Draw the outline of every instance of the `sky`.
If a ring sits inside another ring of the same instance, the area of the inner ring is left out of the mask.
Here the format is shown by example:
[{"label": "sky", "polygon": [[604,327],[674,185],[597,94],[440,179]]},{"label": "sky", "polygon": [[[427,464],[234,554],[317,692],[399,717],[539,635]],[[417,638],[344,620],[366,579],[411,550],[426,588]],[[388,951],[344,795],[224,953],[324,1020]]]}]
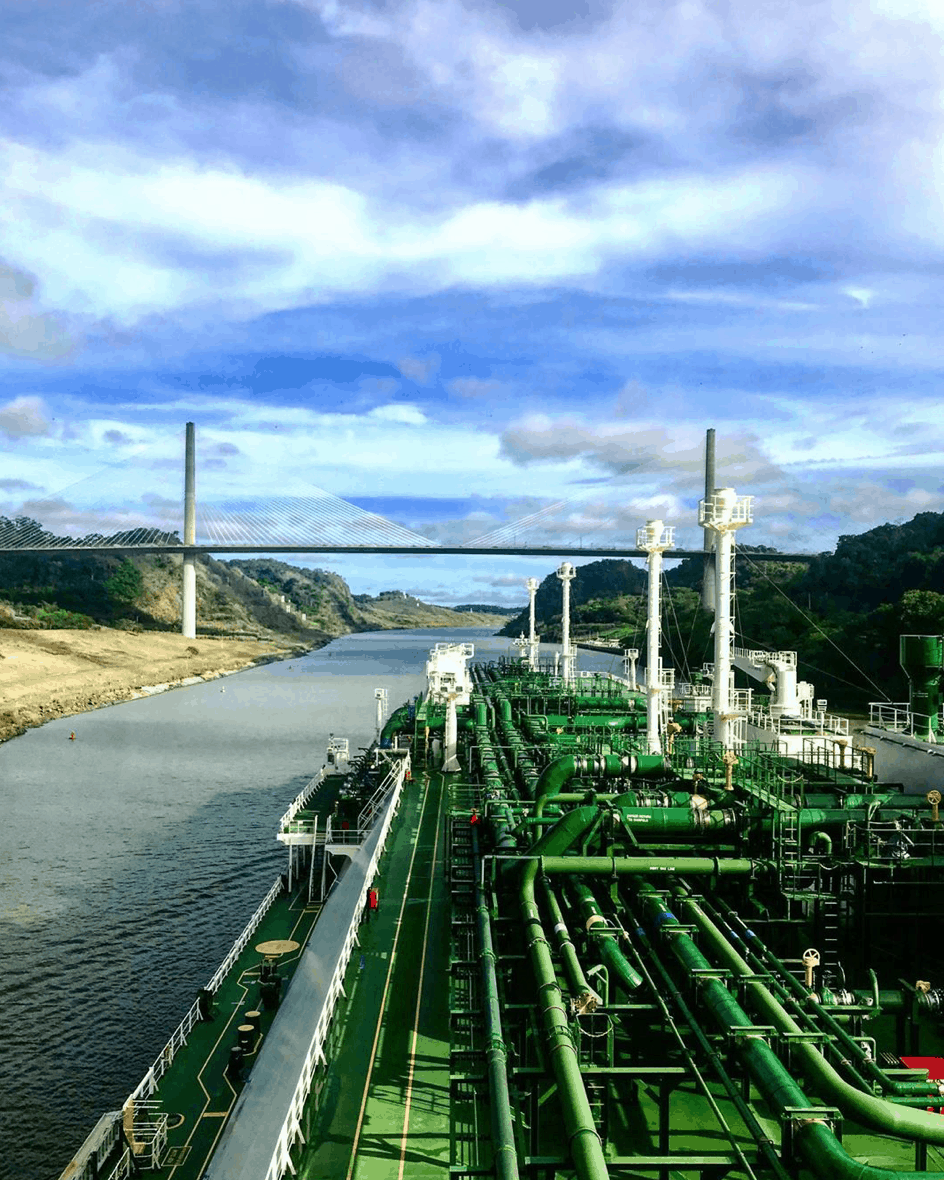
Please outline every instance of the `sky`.
[{"label": "sky", "polygon": [[[181,528],[183,425],[196,423],[200,523],[212,541],[323,531],[331,504],[370,530],[369,512],[432,542],[457,545],[481,537],[578,547],[632,544],[637,526],[654,517],[675,526],[677,544],[697,547],[705,429],[717,429],[718,483],[754,497],[754,522],[739,539],[793,551],[831,551],[839,536],[944,507],[944,425],[939,397],[944,293],[944,6],[928,1],[641,0],[632,4],[554,0],[225,0],[5,0],[0,115],[0,515],[26,515],[70,536],[144,524]],[[554,569],[548,558],[414,557],[304,560],[345,575],[356,594],[401,588],[433,602],[526,603],[525,579]]]}]

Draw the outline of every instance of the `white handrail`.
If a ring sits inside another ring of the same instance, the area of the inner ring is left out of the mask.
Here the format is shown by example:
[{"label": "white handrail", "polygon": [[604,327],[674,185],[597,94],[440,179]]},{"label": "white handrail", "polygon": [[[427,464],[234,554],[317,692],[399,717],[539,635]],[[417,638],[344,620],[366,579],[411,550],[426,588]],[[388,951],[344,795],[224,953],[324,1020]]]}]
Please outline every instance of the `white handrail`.
[{"label": "white handrail", "polygon": [[323,781],[327,772],[326,767],[322,767],[318,774],[313,777],[301,790],[280,820],[280,829],[284,829],[286,825],[292,821],[299,810],[303,808],[312,794]]},{"label": "white handrail", "polygon": [[[192,1005],[160,1053],[130,1096],[135,1101],[148,1097],[155,1092],[159,1080],[170,1066],[178,1050],[186,1044],[187,1036],[194,1026],[201,1021],[199,998]],[[204,990],[215,993],[274,901],[282,891],[283,884],[280,876],[274,883],[218,968]]]},{"label": "white handrail", "polygon": [[264,1180],[280,1180],[287,1170],[294,1172],[290,1155],[292,1146],[301,1133],[303,1111],[310,1092],[312,1079],[319,1061],[326,1061],[324,1047],[337,999],[343,992],[343,980],[353,948],[357,942],[357,928],[389,831],[409,764],[409,759],[405,759],[393,768],[396,780],[392,788],[392,798],[383,820],[377,843],[368,865],[353,920],[331,979],[326,999],[302,1065],[302,1070],[274,1149]]}]

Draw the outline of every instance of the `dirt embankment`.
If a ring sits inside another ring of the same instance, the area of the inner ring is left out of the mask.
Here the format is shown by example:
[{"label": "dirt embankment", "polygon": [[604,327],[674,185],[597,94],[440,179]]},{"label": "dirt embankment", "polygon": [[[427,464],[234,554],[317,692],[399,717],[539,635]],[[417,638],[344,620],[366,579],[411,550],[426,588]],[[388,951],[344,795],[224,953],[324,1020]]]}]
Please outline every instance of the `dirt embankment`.
[{"label": "dirt embankment", "polygon": [[134,633],[108,629],[89,630],[0,631],[0,742],[50,720],[143,695],[144,687],[174,686],[194,678],[208,679],[266,660],[286,658],[319,645],[206,638],[189,639],[177,634],[160,632]]}]

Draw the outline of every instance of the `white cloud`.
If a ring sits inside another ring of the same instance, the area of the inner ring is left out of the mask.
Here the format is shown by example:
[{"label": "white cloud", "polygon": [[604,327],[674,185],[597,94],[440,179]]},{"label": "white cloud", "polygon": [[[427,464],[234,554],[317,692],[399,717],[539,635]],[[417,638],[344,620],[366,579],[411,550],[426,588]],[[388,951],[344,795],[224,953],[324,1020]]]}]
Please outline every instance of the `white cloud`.
[{"label": "white cloud", "polygon": [[20,396],[0,407],[0,432],[9,439],[14,440],[39,436],[48,436],[52,430],[46,406],[41,398],[30,396]]},{"label": "white cloud", "polygon": [[[527,202],[471,201],[458,210],[419,217],[403,209],[396,215],[347,186],[315,178],[249,176],[232,167],[203,166],[185,158],[163,161],[100,144],[79,145],[59,154],[7,142],[1,146],[7,162],[0,192],[13,215],[7,249],[43,277],[51,301],[125,322],[143,314],[192,304],[252,302],[259,309],[289,306],[344,292],[373,290],[385,284],[430,292],[451,284],[537,283],[594,274],[606,261],[653,259],[664,248],[735,248],[750,240],[754,249],[778,247],[777,215],[788,210],[792,218],[817,190],[819,179],[804,167],[750,166],[723,177],[683,177],[594,186],[578,209],[564,198],[547,197]],[[214,265],[230,267],[224,298],[213,276]]]},{"label": "white cloud", "polygon": [[387,422],[393,422],[417,426],[423,425],[427,420],[425,415],[418,406],[405,404],[390,404],[376,407],[369,411],[369,417]]}]

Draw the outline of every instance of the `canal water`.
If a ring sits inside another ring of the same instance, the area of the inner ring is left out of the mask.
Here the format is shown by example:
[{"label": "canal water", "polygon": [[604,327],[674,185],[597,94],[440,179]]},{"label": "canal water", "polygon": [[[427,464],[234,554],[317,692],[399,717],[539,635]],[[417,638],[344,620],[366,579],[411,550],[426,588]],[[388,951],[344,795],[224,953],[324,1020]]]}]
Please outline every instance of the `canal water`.
[{"label": "canal water", "polygon": [[[286,851],[274,840],[279,818],[299,790],[322,765],[329,735],[349,738],[352,754],[374,738],[375,688],[388,688],[390,710],[425,687],[424,664],[435,641],[472,640],[483,659],[514,653],[510,643],[479,629],[371,633],[347,636],[316,652],[214,681],[52,722],[0,747],[0,1179],[55,1180],[102,1113],[121,1107],[286,863]],[[581,657],[581,666],[611,667],[612,657]]]}]

